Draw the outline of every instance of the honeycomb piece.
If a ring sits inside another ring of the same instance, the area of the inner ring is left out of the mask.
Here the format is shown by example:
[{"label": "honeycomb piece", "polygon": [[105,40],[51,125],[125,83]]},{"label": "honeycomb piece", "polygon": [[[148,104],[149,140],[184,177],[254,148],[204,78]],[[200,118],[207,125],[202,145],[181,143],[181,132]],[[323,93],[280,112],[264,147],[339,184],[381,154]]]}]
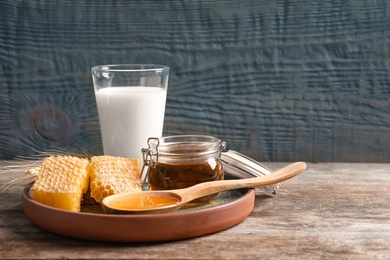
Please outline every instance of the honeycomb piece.
[{"label": "honeycomb piece", "polygon": [[140,167],[138,159],[107,156],[95,156],[91,158],[90,181],[91,197],[95,199],[100,204],[104,198],[110,195],[126,192],[137,191],[142,191],[140,179]]},{"label": "honeycomb piece", "polygon": [[46,205],[66,210],[78,212],[80,209],[82,194],[86,192],[88,188],[89,171],[90,165],[88,160],[70,156],[50,156],[44,160],[35,177],[35,181],[31,189],[31,197],[35,200]]}]

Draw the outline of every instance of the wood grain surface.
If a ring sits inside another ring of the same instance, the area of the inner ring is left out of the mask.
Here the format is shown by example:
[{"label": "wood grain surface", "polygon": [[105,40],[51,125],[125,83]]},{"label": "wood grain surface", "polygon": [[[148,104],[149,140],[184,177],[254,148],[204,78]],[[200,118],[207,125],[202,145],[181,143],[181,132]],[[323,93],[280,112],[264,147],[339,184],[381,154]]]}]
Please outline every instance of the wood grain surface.
[{"label": "wood grain surface", "polygon": [[[390,194],[390,164],[346,163],[309,163],[307,170],[296,177],[280,184],[275,195],[259,190],[256,196],[254,211],[244,221],[229,229],[210,235],[186,240],[161,243],[103,243],[71,239],[49,233],[33,225],[23,212],[21,202],[22,180],[4,190],[4,184],[24,174],[15,170],[0,174],[0,259],[363,259],[390,259],[390,212],[389,208]],[[273,171],[286,165],[286,163],[266,163]],[[0,167],[19,164],[9,161],[0,161]]]},{"label": "wood grain surface", "polygon": [[230,148],[262,161],[291,161],[390,162],[390,92],[389,61],[390,9],[386,1],[320,1],[267,1],[263,0],[195,1],[111,1],[62,0],[56,1],[18,0],[5,0],[0,2],[0,158],[9,159],[19,156],[32,156],[38,151],[60,148],[72,151],[85,150],[92,154],[102,154],[102,149],[90,69],[94,65],[114,63],[153,63],[169,65],[171,69],[164,131],[164,135],[183,134],[206,134],[216,136],[226,141]]}]

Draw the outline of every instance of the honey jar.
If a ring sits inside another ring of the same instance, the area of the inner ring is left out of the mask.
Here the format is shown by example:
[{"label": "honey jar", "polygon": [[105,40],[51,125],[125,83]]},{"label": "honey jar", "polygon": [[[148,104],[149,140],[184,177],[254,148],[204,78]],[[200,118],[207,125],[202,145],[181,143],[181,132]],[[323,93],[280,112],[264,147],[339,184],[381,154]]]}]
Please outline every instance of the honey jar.
[{"label": "honey jar", "polygon": [[[148,178],[149,190],[165,190],[185,188],[203,182],[222,180],[224,179],[224,172],[221,157],[222,150],[226,147],[226,143],[212,136],[200,135],[181,135],[179,136],[172,136],[160,138],[149,138],[148,142],[149,148],[142,149],[144,157],[144,167],[148,165],[147,174],[142,178]],[[201,204],[209,201],[217,196],[216,194],[205,197],[195,200],[190,204]]]},{"label": "honey jar", "polygon": [[[226,171],[232,178],[248,178],[262,176],[270,173],[269,169],[252,159],[232,150],[223,152],[227,145],[226,143],[215,137],[204,135],[180,135],[158,138],[148,138],[148,148],[142,149],[144,163],[142,173],[146,170],[146,174],[143,174],[142,179],[143,184],[148,182],[149,190],[166,190],[186,188],[203,182],[224,180]],[[208,202],[216,197],[218,194],[208,196],[198,199],[188,204],[188,208],[194,206]],[[271,187],[274,194],[275,190]]]}]

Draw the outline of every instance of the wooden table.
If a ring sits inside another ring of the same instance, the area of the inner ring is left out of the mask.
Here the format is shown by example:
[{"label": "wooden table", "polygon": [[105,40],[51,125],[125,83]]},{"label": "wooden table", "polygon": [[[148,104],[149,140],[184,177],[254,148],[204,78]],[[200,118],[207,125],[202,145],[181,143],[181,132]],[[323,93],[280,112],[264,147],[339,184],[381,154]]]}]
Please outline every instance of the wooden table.
[{"label": "wooden table", "polygon": [[[256,259],[263,258],[296,259],[390,259],[390,164],[346,163],[309,163],[307,170],[298,176],[281,184],[276,195],[271,195],[262,191],[257,192],[255,207],[251,215],[240,224],[222,232],[188,240],[160,243],[139,244],[135,243],[107,243],[76,240],[48,233],[33,225],[23,212],[21,202],[21,185],[13,186],[0,193],[0,259],[7,259],[81,259],[115,259],[132,258],[141,259],[146,258],[193,259]],[[0,174],[0,187],[14,179],[23,174],[15,172]],[[265,163],[273,170],[280,168],[287,163]],[[0,167],[10,165],[11,161],[0,161]]]}]

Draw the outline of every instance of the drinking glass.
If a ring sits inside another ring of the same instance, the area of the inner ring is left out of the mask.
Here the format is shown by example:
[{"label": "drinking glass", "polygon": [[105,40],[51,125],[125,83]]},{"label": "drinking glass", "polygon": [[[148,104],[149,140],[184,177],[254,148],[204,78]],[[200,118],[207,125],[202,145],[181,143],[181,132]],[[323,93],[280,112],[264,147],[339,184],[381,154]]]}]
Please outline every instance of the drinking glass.
[{"label": "drinking glass", "polygon": [[163,65],[143,64],[118,64],[114,65],[104,65],[96,66],[91,69],[97,106],[101,134],[104,154],[114,156],[139,159],[141,166],[143,162],[141,149],[147,146],[148,137],[162,137],[166,101],[169,73],[169,67]]}]

